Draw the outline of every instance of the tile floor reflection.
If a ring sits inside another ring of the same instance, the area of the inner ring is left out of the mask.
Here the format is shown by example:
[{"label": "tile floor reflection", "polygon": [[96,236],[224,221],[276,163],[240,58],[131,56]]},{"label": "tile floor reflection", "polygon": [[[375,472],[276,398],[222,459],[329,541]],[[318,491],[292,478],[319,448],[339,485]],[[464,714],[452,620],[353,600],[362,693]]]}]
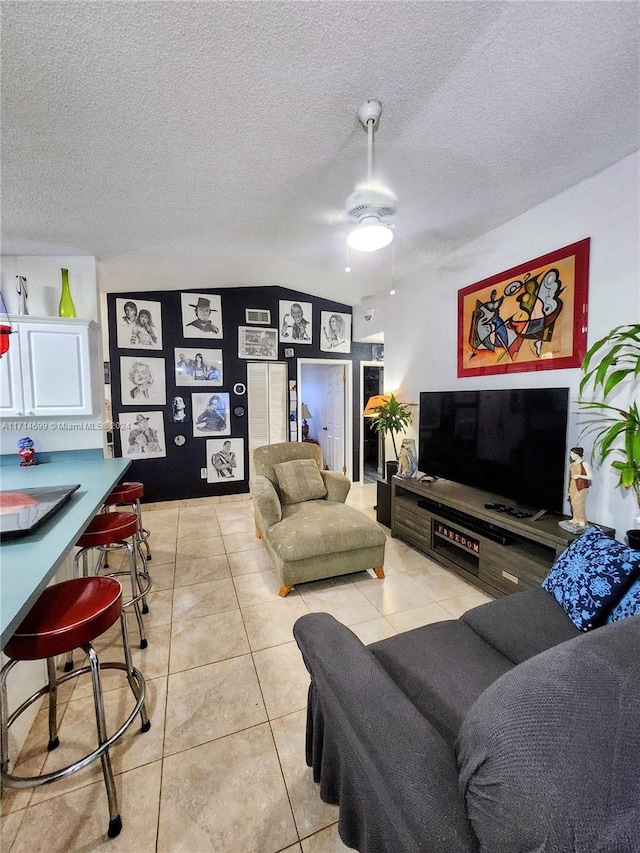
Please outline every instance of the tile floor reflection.
[{"label": "tile floor reflection", "polygon": [[[247,495],[145,505],[145,524],[151,531],[153,591],[149,595],[150,613],[145,618],[149,647],[145,650],[134,648],[134,663],[146,677],[152,731],[142,736],[135,724],[111,751],[124,828],[119,838],[106,839],[107,809],[99,762],[56,784],[24,792],[4,792],[0,844],[3,853],[98,851],[117,853],[338,853],[346,850],[337,833],[337,808],[323,803],[304,760],[305,707],[309,678],[292,635],[292,625],[304,612],[327,611],[349,626],[366,644],[430,622],[453,618],[489,598],[405,544],[388,536],[383,582],[366,572],[298,586],[285,600],[278,597],[279,582],[262,543],[255,539],[251,498]],[[63,764],[71,748],[82,749],[83,734],[93,732],[93,708],[87,679],[81,679],[72,691],[64,691],[60,730],[61,748],[43,757],[39,750],[47,730],[46,709],[40,712],[18,762],[17,772],[37,773]],[[126,713],[127,694],[117,673],[108,672],[103,679],[108,721]],[[353,486],[347,502],[374,518],[375,483]],[[102,659],[118,658],[118,626],[95,642]]]}]

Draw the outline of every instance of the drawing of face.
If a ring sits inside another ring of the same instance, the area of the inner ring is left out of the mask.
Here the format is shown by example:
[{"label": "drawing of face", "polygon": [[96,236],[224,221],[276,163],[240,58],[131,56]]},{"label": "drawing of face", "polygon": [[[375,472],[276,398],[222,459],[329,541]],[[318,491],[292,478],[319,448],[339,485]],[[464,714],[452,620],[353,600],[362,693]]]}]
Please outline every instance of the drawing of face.
[{"label": "drawing of face", "polygon": [[135,304],[131,302],[127,302],[124,306],[125,317],[130,321],[134,320],[137,315],[137,309]]},{"label": "drawing of face", "polygon": [[213,395],[210,399],[207,405],[207,410],[212,411],[218,411],[219,406],[220,402],[220,398],[216,395]]},{"label": "drawing of face", "polygon": [[223,451],[225,452],[229,452],[231,449],[231,444],[228,440],[223,443]]},{"label": "drawing of face", "polygon": [[204,322],[208,320],[210,316],[211,312],[211,308],[207,307],[196,307],[196,315],[199,320]]},{"label": "drawing of face", "polygon": [[331,331],[336,332],[337,330],[337,317],[334,315],[330,316],[329,325]]},{"label": "drawing of face", "polygon": [[150,312],[143,308],[139,313],[138,318],[140,325],[146,327],[151,325],[151,317]]},{"label": "drawing of face", "polygon": [[195,365],[198,367],[202,367],[204,362],[203,361],[203,357],[200,353],[196,353],[195,358]]},{"label": "drawing of face", "polygon": [[132,366],[129,375],[130,380],[135,386],[142,387],[146,387],[152,384],[152,377],[150,369],[146,363],[136,362]]},{"label": "drawing of face", "polygon": [[298,326],[303,319],[303,311],[300,305],[296,303],[291,306],[291,316],[294,322]]}]

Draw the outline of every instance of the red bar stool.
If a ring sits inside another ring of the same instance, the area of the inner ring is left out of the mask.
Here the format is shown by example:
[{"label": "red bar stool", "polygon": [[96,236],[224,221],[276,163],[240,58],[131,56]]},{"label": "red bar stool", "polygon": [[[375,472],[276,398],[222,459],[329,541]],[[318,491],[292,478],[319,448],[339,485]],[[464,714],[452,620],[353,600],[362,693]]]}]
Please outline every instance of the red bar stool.
[{"label": "red bar stool", "polygon": [[[141,557],[147,561],[151,561],[152,557],[148,541],[150,537],[150,531],[143,527],[142,516],[142,511],[140,501],[144,494],[144,485],[140,482],[125,482],[119,484],[113,488],[110,494],[105,501],[105,507],[118,506],[131,506],[133,511],[138,516],[139,526],[137,538],[138,545]],[[143,556],[141,547],[144,544],[146,551],[146,558]]]},{"label": "red bar stool", "polygon": [[[109,751],[140,714],[142,733],[150,729],[145,704],[145,681],[140,671],[133,667],[128,637],[127,624],[122,602],[122,587],[116,579],[105,577],[85,577],[73,579],[47,587],[4,648],[4,653],[9,659],[0,672],[0,780],[6,788],[23,789],[48,784],[77,772],[100,757],[109,807],[108,837],[116,837],[122,829]],[[32,777],[20,777],[9,773],[8,729],[31,704],[48,693],[49,698],[49,752],[59,745],[57,718],[57,688],[61,683],[91,672],[98,742],[96,749],[64,768]],[[116,669],[125,671],[135,702],[134,708],[119,729],[108,737],[100,676],[101,670]],[[9,715],[6,684],[8,672],[20,661],[42,659],[47,661],[48,683]],[[120,619],[125,662],[100,662],[91,642],[116,623]],[[89,664],[64,675],[56,676],[55,657],[80,647],[88,654]]]},{"label": "red bar stool", "polygon": [[138,546],[136,538],[140,521],[135,513],[118,511],[97,514],[75,544],[80,550],[75,554],[74,563],[77,575],[80,562],[82,560],[82,575],[86,577],[89,573],[88,562],[88,552],[94,548],[101,552],[101,558],[97,561],[96,574],[100,568],[102,556],[116,550],[126,549],[129,554],[129,571],[110,572],[104,576],[113,577],[129,574],[131,582],[131,598],[123,604],[124,608],[132,607],[135,613],[140,635],[140,648],[144,649],[148,646],[141,614],[149,612],[145,597],[152,583],[144,562],[140,569],[137,560]]}]

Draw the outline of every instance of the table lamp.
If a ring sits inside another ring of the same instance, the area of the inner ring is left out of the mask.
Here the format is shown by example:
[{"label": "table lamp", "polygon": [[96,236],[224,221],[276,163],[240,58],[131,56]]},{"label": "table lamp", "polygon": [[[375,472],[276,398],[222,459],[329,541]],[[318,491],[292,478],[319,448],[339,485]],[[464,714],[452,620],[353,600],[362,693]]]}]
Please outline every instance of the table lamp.
[{"label": "table lamp", "polygon": [[309,426],[306,419],[312,419],[312,416],[309,410],[307,405],[303,402],[301,405],[301,416],[303,420],[301,432],[303,441],[307,439],[309,431]]}]

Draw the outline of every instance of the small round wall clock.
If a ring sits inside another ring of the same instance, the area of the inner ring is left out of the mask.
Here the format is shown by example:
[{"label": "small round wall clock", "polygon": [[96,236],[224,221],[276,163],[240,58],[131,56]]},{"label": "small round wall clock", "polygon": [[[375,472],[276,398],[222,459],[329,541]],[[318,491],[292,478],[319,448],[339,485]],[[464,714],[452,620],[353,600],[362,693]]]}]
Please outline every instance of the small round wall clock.
[{"label": "small round wall clock", "polygon": [[246,387],[244,383],[236,383],[233,387],[233,391],[235,395],[241,396],[245,394],[246,392]]}]

